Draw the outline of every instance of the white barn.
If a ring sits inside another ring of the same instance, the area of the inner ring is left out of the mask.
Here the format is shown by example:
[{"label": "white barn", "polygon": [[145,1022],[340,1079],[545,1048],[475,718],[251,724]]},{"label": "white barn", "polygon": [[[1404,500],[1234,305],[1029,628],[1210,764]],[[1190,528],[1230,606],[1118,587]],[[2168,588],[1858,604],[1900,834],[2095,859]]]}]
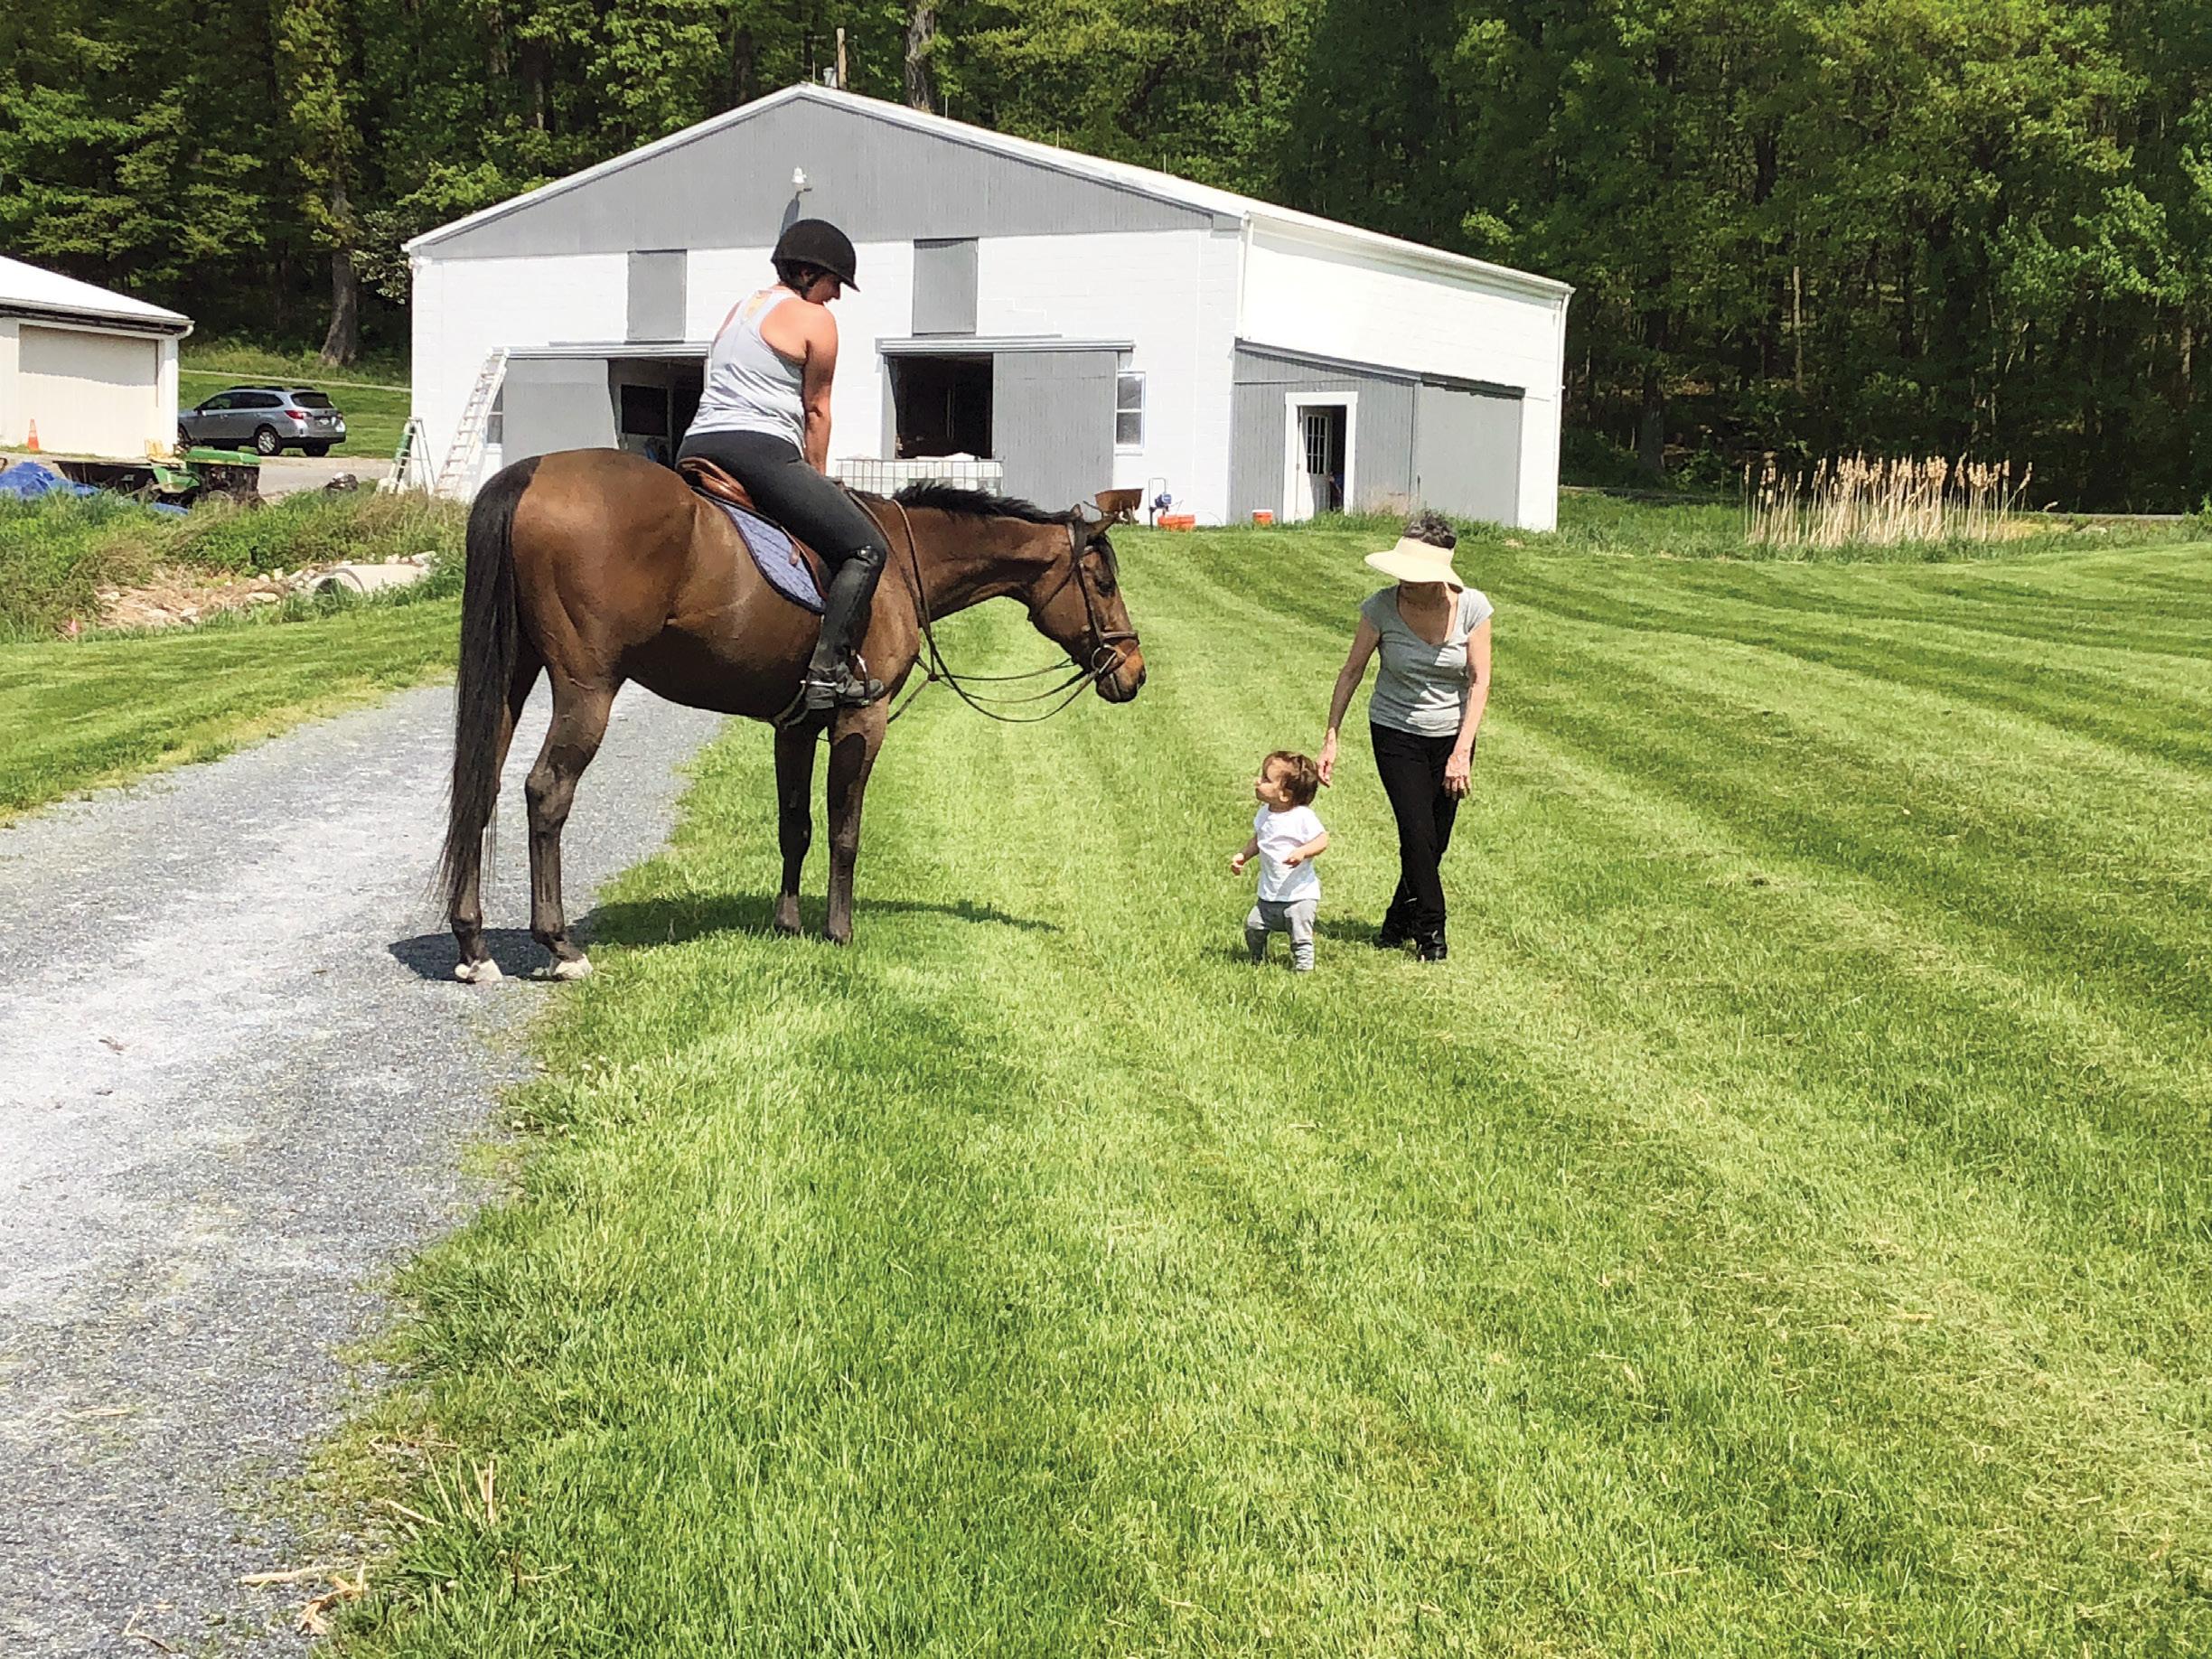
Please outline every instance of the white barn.
[{"label": "white barn", "polygon": [[1537,530],[1554,521],[1568,285],[1356,229],[1158,173],[1017,139],[849,93],[801,85],[417,238],[408,246],[414,277],[414,410],[448,487],[467,491],[502,462],[576,445],[671,450],[696,404],[707,346],[733,303],[771,280],[768,253],[783,226],[800,216],[831,219],[857,242],[860,286],[836,306],[842,341],[830,446],[836,470],[858,479],[929,471],[923,458],[967,453],[997,460],[1007,490],[1059,507],[1111,487],[1168,492],[1203,523],[1420,502]]},{"label": "white barn", "polygon": [[41,450],[138,461],[173,445],[177,436],[177,347],[193,326],[183,315],[5,257],[0,257],[0,446],[23,448],[35,434]]}]

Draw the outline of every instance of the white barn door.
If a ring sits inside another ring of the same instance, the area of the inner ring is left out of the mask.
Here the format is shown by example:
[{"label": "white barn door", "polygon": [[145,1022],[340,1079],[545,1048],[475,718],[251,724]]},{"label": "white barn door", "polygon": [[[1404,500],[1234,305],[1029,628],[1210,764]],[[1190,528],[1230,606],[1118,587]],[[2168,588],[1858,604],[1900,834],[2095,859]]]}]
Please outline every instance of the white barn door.
[{"label": "white barn door", "polygon": [[1286,420],[1281,522],[1303,522],[1321,512],[1348,511],[1356,501],[1355,460],[1357,392],[1345,390],[1286,393]]},{"label": "white barn door", "polygon": [[20,330],[19,386],[23,420],[35,423],[42,449],[114,458],[143,459],[157,428],[155,408],[160,393],[160,343],[145,338],[25,324]]}]

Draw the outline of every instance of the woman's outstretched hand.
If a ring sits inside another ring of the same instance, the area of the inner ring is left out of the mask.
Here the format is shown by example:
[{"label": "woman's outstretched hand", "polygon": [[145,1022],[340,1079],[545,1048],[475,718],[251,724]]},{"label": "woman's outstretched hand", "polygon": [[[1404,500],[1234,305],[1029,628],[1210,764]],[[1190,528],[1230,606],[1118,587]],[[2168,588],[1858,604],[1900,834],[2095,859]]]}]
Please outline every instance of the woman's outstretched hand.
[{"label": "woman's outstretched hand", "polygon": [[1325,786],[1331,784],[1335,761],[1337,751],[1337,742],[1334,734],[1326,735],[1316,763],[1320,783]]}]

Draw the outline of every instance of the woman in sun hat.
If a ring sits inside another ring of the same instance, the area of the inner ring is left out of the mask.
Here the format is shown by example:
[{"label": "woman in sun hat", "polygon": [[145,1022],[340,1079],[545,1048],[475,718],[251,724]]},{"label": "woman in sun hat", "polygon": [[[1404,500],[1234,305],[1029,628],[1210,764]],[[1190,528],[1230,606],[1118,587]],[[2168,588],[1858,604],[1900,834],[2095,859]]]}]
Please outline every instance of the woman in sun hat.
[{"label": "woman in sun hat", "polygon": [[1369,709],[1373,758],[1398,824],[1401,879],[1374,942],[1390,949],[1413,941],[1422,961],[1446,961],[1446,906],[1439,869],[1460,799],[1468,792],[1471,762],[1491,683],[1491,604],[1480,591],[1466,586],[1452,567],[1456,533],[1439,514],[1423,511],[1410,520],[1396,545],[1364,560],[1394,581],[1364,601],[1349,656],[1336,680],[1317,765],[1323,783],[1332,781],[1342,720],[1379,647],[1380,667]]}]

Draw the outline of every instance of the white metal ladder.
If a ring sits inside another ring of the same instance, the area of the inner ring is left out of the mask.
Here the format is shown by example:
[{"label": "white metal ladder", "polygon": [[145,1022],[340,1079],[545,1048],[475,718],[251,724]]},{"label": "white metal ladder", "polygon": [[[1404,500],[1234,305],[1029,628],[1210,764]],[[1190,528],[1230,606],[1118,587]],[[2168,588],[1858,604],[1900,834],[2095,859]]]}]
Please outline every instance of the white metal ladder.
[{"label": "white metal ladder", "polygon": [[495,348],[486,358],[463,412],[451,445],[435,484],[436,494],[449,495],[474,482],[474,473],[481,464],[488,415],[502,384],[508,354],[506,348]]}]

